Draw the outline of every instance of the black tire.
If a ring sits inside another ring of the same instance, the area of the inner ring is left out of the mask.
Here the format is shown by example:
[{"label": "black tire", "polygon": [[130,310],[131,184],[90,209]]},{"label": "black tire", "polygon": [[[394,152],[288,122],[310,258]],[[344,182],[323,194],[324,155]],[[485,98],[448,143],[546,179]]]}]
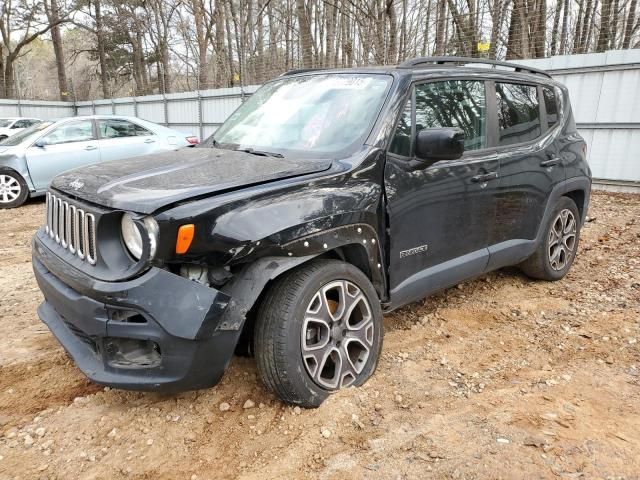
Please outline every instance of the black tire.
[{"label": "black tire", "polygon": [[0,135],[0,142],[1,142],[7,139],[9,137],[5,135]]},{"label": "black tire", "polygon": [[[534,254],[522,263],[520,267],[525,274],[531,278],[552,281],[560,280],[567,274],[575,258],[579,242],[581,223],[579,211],[574,201],[567,197],[561,197],[556,204],[544,228],[544,234]],[[561,216],[562,212],[569,212],[575,224],[575,229],[571,229],[574,235],[570,252],[564,243],[558,242],[564,246],[564,253],[558,253],[559,246],[554,249],[553,242],[559,226],[565,236],[570,237],[569,228],[566,233]],[[564,261],[560,260],[564,254]]]},{"label": "black tire", "polygon": [[[258,371],[265,386],[287,403],[308,407],[318,407],[333,392],[345,385],[360,386],[372,375],[377,366],[382,346],[383,331],[382,312],[377,294],[368,278],[357,268],[341,261],[320,259],[310,262],[279,277],[267,291],[259,310],[254,333],[254,349]],[[322,355],[321,350],[328,352],[316,367],[313,376],[309,374],[315,360],[309,355],[303,360],[303,350],[309,353],[309,334],[312,330],[319,338],[325,323],[309,321],[309,315],[322,316],[323,312],[328,313],[332,328],[325,330],[326,346],[316,349],[315,344],[311,345],[316,355]],[[323,374],[332,371],[337,379],[337,388],[330,388],[317,382],[329,382]],[[333,301],[329,297],[347,290],[346,300]],[[339,368],[334,361],[334,354],[340,358]],[[309,313],[315,304],[318,308],[317,313]],[[330,367],[331,362],[335,366],[333,371]],[[303,336],[303,325],[307,327]],[[334,315],[340,319],[333,320]]]},{"label": "black tire", "polygon": [[29,195],[29,191],[26,183],[22,177],[19,174],[12,170],[4,169],[0,169],[0,209],[5,209],[18,207],[26,201]]}]

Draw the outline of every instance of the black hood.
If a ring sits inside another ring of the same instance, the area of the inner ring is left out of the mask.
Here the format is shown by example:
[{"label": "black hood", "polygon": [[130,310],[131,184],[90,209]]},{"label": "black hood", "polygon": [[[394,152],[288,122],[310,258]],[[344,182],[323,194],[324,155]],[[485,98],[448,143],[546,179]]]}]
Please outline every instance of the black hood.
[{"label": "black hood", "polygon": [[53,187],[71,195],[108,207],[145,213],[150,213],[161,207],[194,197],[218,192],[326,170],[331,166],[331,160],[319,160],[267,157],[236,151],[211,148],[185,148],[180,150],[97,164],[69,171],[57,176],[52,183]]}]

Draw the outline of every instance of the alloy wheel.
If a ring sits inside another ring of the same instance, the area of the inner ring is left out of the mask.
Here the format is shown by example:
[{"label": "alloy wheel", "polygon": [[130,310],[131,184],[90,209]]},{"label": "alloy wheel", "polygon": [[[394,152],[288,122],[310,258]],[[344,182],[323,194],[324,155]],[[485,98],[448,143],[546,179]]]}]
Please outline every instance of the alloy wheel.
[{"label": "alloy wheel", "polygon": [[10,175],[0,174],[0,203],[9,203],[15,201],[19,197],[21,192],[21,188],[20,184],[17,179]]},{"label": "alloy wheel", "polygon": [[301,339],[303,362],[308,373],[315,383],[328,390],[335,390],[353,384],[366,365],[374,342],[374,322],[370,305],[362,290],[353,283],[345,280],[337,280],[326,284],[317,291],[307,307],[303,323]]},{"label": "alloy wheel", "polygon": [[552,269],[558,271],[563,270],[570,261],[574,252],[576,242],[577,222],[571,210],[567,209],[563,209],[556,217],[550,229],[548,240],[548,258]]}]

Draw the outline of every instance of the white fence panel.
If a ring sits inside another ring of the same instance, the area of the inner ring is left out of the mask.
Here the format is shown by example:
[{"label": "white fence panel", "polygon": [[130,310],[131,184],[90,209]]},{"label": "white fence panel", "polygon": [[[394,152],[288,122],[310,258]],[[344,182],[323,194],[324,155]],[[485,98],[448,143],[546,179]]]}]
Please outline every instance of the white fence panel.
[{"label": "white fence panel", "polygon": [[610,181],[630,182],[640,187],[640,162],[638,158],[640,150],[640,48],[622,51],[610,51],[602,53],[561,56],[545,59],[523,60],[517,62],[531,66],[547,70],[553,77],[567,86],[577,126],[588,145],[588,159],[594,179]]},{"label": "white fence panel", "polygon": [[0,117],[29,117],[38,118],[44,120],[49,120],[68,116],[72,116],[76,113],[72,103],[64,102],[45,102],[24,100],[19,102],[15,100],[8,100],[2,99],[0,102]]}]

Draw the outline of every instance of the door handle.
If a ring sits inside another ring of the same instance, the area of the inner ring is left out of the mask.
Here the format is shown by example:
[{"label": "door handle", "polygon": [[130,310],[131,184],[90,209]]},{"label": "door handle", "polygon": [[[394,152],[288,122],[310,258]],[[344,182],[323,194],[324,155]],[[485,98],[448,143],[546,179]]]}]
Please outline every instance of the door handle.
[{"label": "door handle", "polygon": [[498,178],[498,172],[489,172],[489,173],[477,175],[471,178],[471,181],[475,183],[483,183]]},{"label": "door handle", "polygon": [[540,163],[540,166],[545,168],[554,166],[561,163],[562,159],[559,157],[553,157]]},{"label": "door handle", "polygon": [[147,139],[143,142],[147,144],[155,143],[155,140],[153,139]]},{"label": "door handle", "polygon": [[91,145],[87,146],[86,145],[85,150],[89,151],[98,149],[97,148],[97,146]]}]

